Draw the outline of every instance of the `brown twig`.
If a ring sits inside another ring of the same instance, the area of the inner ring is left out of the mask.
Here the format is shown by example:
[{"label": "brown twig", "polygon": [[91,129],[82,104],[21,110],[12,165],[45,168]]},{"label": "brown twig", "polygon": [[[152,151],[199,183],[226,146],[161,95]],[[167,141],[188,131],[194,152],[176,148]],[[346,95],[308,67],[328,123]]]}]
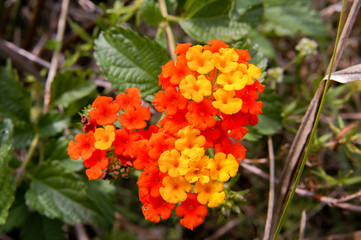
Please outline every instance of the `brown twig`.
[{"label": "brown twig", "polygon": [[33,39],[35,31],[39,21],[41,14],[40,14],[45,2],[44,0],[36,0],[32,13],[31,19],[26,31],[25,38],[23,42],[22,47],[25,49],[29,49],[29,48],[31,44],[31,40]]},{"label": "brown twig", "polygon": [[86,233],[86,231],[83,225],[84,224],[79,223],[75,223],[75,233],[76,231],[77,240],[89,240],[89,238]]},{"label": "brown twig", "polygon": [[307,218],[306,211],[304,210],[303,209],[300,223],[299,239],[299,240],[303,240],[304,238],[306,226]]},{"label": "brown twig", "polygon": [[[60,53],[60,49],[56,49],[53,53],[51,64],[46,82],[45,86],[44,99],[43,112],[47,112],[50,101],[51,85],[55,77],[58,66],[58,58]],[[60,43],[61,43],[63,39],[66,22],[66,18],[69,5],[69,0],[63,0],[62,3],[61,12],[60,17],[58,23],[58,29],[56,37],[56,41]]]},{"label": "brown twig", "polygon": [[215,232],[214,234],[209,237],[205,238],[205,240],[214,240],[218,239],[228,232],[229,231],[240,223],[242,219],[241,216],[230,221],[222,227]]},{"label": "brown twig", "polygon": [[[361,191],[358,192],[341,198],[334,198],[326,196],[316,194],[316,193],[297,187],[296,192],[297,195],[305,197],[309,197],[314,199],[320,201],[320,202],[332,207],[336,207],[348,210],[357,212],[361,212],[361,206],[347,203],[343,203],[346,201],[349,201],[353,199],[361,196]],[[269,180],[270,176],[257,167],[241,162],[240,166],[242,167],[249,172],[259,176],[264,179]],[[275,178],[275,183],[279,183],[280,181],[279,179]]]},{"label": "brown twig", "polygon": [[15,54],[19,55],[26,58],[27,59],[40,65],[47,68],[50,68],[50,63],[47,61],[43,59],[42,59],[28,51],[19,47],[12,43],[5,40],[1,40],[0,43],[0,45],[2,45]]},{"label": "brown twig", "polygon": [[265,227],[263,240],[267,240],[270,239],[270,235],[272,219],[274,207],[275,181],[275,163],[273,145],[272,139],[270,136],[268,139],[268,151],[269,155],[270,175],[270,186],[269,195],[268,206],[267,217]]}]

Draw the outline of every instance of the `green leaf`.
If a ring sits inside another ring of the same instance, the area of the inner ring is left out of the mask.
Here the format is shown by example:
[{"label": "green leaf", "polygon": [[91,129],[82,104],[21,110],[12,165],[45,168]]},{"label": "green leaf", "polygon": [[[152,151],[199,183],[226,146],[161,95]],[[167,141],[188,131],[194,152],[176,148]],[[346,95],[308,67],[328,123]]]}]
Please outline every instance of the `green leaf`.
[{"label": "green leaf", "polygon": [[260,134],[265,135],[271,135],[276,134],[282,127],[282,123],[281,125],[282,120],[281,115],[282,107],[282,103],[280,98],[276,93],[275,95],[274,90],[269,88],[265,88],[264,92],[260,96],[259,100],[263,102],[262,113],[258,116],[259,120],[258,124],[254,127]]},{"label": "green leaf", "polygon": [[15,228],[20,228],[24,223],[28,215],[28,209],[26,205],[25,206],[24,189],[26,188],[20,185],[17,190],[15,196],[15,200],[9,210],[9,215],[7,219],[6,218],[6,223],[0,227],[0,232],[9,232]]},{"label": "green leaf", "polygon": [[30,187],[25,196],[28,205],[40,213],[50,218],[57,218],[69,224],[73,224],[77,222],[96,221],[104,217],[100,211],[86,193],[86,184],[74,174],[66,171],[60,166],[54,162],[47,161],[39,165],[30,171],[30,176],[32,180]]},{"label": "green leaf", "polygon": [[231,8],[230,16],[233,21],[245,22],[249,24],[254,27],[257,27],[263,21],[264,9],[263,5],[261,1],[262,0],[234,0],[233,3],[232,10]]},{"label": "green leaf", "polygon": [[68,126],[70,119],[65,117],[64,117],[57,112],[50,112],[43,115],[41,115],[38,124],[38,132],[41,137],[46,137],[53,136],[61,132]]},{"label": "green leaf", "polygon": [[20,235],[22,240],[65,240],[66,238],[65,234],[62,228],[63,223],[58,220],[50,219],[35,212],[32,212],[27,218],[24,225],[21,229]]},{"label": "green leaf", "polygon": [[135,87],[141,90],[142,95],[145,96],[153,94],[159,90],[158,81],[158,76],[161,72],[161,68],[169,59],[166,51],[157,43],[147,38],[142,38],[132,31],[121,28],[117,28],[106,32],[103,32],[96,41],[95,52],[95,58],[103,73],[107,79],[113,83],[112,87],[118,91],[123,91],[130,87]]},{"label": "green leaf", "polygon": [[[98,180],[94,181],[88,181],[86,184],[87,188],[87,192],[92,199],[95,203],[97,205],[98,209],[102,209],[102,212],[110,227],[111,226],[112,226],[115,219],[115,215],[114,214],[116,211],[115,190],[115,186],[108,181],[101,180]],[[104,221],[100,222],[99,223],[99,224],[104,223]]]},{"label": "green leaf", "polygon": [[0,131],[0,187],[1,185],[0,192],[0,225],[4,224],[8,216],[8,211],[14,201],[15,189],[11,179],[11,175],[8,166],[10,159],[11,159],[12,149],[11,139],[13,131],[13,125],[10,119],[5,119],[2,124]]},{"label": "green leaf", "polygon": [[29,93],[19,81],[18,77],[15,71],[11,69],[10,63],[7,67],[0,67],[0,117],[5,118],[10,118],[14,120],[30,121],[30,114],[31,102]]},{"label": "green leaf", "polygon": [[54,105],[60,104],[66,107],[68,107],[70,103],[72,103],[89,95],[94,91],[96,87],[93,82],[88,80],[91,74],[91,71],[72,70],[61,73],[58,73],[55,77],[53,84],[52,82],[51,95],[51,104]]},{"label": "green leaf", "polygon": [[313,10],[309,4],[305,4],[301,2],[284,1],[280,4],[273,5],[269,4],[265,0],[265,19],[264,32],[272,32],[279,36],[293,36],[296,34],[301,34],[317,38],[325,38],[327,33],[325,26],[318,14]]},{"label": "green leaf", "polygon": [[211,3],[217,0],[186,0],[185,4],[184,5],[184,9],[185,9],[187,13],[187,17],[192,17],[196,12],[207,4]]},{"label": "green leaf", "polygon": [[13,127],[15,127],[14,131],[13,144],[14,148],[18,149],[19,148],[26,148],[24,147],[30,146],[31,142],[34,137],[35,133],[34,125],[30,123],[26,122],[17,122],[17,124]]},{"label": "green leaf", "polygon": [[182,28],[189,36],[198,41],[203,43],[207,43],[211,40],[218,39],[227,42],[237,40],[242,38],[247,35],[250,28],[248,24],[234,21],[232,21],[227,17],[219,16],[221,17],[213,17],[197,19],[183,20],[179,21],[179,23]]},{"label": "green leaf", "polygon": [[70,20],[68,20],[68,22],[72,30],[80,36],[84,41],[88,42],[92,42],[92,37],[83,29],[85,28],[81,26],[74,22]]},{"label": "green leaf", "polygon": [[84,84],[70,91],[64,93],[55,103],[55,104],[62,105],[65,107],[68,107],[70,103],[89,95],[96,89],[96,85],[87,83]]},{"label": "green leaf", "polygon": [[141,9],[145,22],[150,26],[154,27],[159,25],[163,19],[159,6],[160,5],[152,0],[145,0],[142,2]]},{"label": "green leaf", "polygon": [[226,42],[240,39],[246,36],[250,27],[247,23],[241,22],[236,19],[233,20],[228,16],[232,6],[232,1],[217,0],[219,1],[209,2],[203,6],[189,19],[180,20],[179,23],[182,28],[189,36],[198,41],[204,43],[208,43],[210,40],[219,39]]}]

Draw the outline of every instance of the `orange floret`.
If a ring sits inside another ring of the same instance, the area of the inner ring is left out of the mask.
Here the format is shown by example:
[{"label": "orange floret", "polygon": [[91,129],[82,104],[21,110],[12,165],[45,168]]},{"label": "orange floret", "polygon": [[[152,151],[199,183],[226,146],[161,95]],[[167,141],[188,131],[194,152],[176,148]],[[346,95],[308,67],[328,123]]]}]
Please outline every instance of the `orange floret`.
[{"label": "orange floret", "polygon": [[68,150],[68,154],[72,159],[76,160],[80,157],[84,160],[90,158],[92,154],[95,150],[94,144],[95,142],[94,133],[91,131],[86,134],[82,133],[77,134],[75,137],[75,142],[72,140],[69,141]]},{"label": "orange floret", "polygon": [[138,106],[126,108],[124,114],[119,115],[119,121],[121,125],[125,128],[130,131],[132,130],[141,129],[147,126],[146,120],[150,120],[151,116],[149,109],[150,108],[140,105],[138,105]]},{"label": "orange floret", "polygon": [[196,102],[201,102],[204,98],[205,97],[210,96],[212,92],[212,85],[210,81],[203,75],[198,75],[197,79],[192,75],[188,75],[180,82],[179,87],[182,94],[185,98],[190,99],[191,99]]},{"label": "orange floret", "polygon": [[222,203],[225,197],[225,194],[223,190],[223,185],[221,182],[215,181],[210,181],[208,182],[203,184],[200,182],[198,182],[194,185],[193,190],[196,193],[198,193],[197,199],[200,203],[206,205],[208,202],[208,207],[212,208],[216,207]]},{"label": "orange floret", "polygon": [[166,111],[167,116],[171,116],[176,114],[179,110],[185,110],[188,104],[188,99],[184,98],[183,95],[174,88],[170,87],[169,87],[165,89],[165,94],[163,91],[159,91],[154,98],[155,99],[151,102],[153,103],[155,108],[160,112]]},{"label": "orange floret", "polygon": [[117,115],[120,109],[120,105],[117,102],[113,101],[113,98],[104,96],[98,96],[94,101],[92,105],[93,109],[90,112],[90,118],[94,119],[96,120],[98,125],[110,125],[114,123],[117,119]]},{"label": "orange floret", "polygon": [[84,166],[89,169],[86,170],[86,175],[88,176],[89,180],[95,180],[103,176],[104,172],[103,172],[107,167],[109,163],[109,161],[107,157],[106,156],[106,151],[96,150],[95,150],[90,158],[84,161]]},{"label": "orange floret", "polygon": [[168,176],[166,176],[163,180],[162,182],[164,186],[165,187],[160,187],[159,191],[161,195],[164,200],[170,203],[176,203],[185,201],[187,197],[187,192],[190,192],[192,187],[190,183],[182,177],[175,177],[175,178]]},{"label": "orange floret", "polygon": [[207,207],[203,205],[200,204],[197,199],[197,194],[193,193],[188,193],[187,198],[182,204],[178,205],[176,209],[176,215],[179,217],[184,217],[180,220],[180,224],[185,227],[191,230],[198,226],[204,222],[204,218],[207,216],[208,212]]},{"label": "orange floret", "polygon": [[136,88],[127,88],[126,90],[127,94],[125,93],[119,93],[116,98],[117,101],[122,109],[127,109],[125,108],[136,106],[141,104],[142,102],[142,100],[140,98],[140,90]]},{"label": "orange floret", "polygon": [[220,49],[223,48],[227,48],[230,46],[228,45],[222,41],[220,40],[212,40],[207,43],[211,46],[206,45],[202,48],[204,48],[204,50],[208,50],[212,52],[212,53],[219,52]]}]

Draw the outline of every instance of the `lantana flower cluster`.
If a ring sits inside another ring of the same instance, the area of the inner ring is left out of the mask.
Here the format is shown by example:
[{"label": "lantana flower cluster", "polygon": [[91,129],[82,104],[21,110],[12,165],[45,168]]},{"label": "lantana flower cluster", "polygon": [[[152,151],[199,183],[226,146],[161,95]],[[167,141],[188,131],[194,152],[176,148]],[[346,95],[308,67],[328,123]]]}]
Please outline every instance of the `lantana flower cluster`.
[{"label": "lantana flower cluster", "polygon": [[131,167],[142,171],[137,183],[139,187],[139,198],[143,205],[142,210],[146,220],[157,222],[168,219],[171,215],[173,208],[180,219],[180,224],[192,230],[203,222],[208,213],[208,208],[218,207],[225,198],[224,183],[237,174],[240,161],[245,158],[246,149],[240,142],[247,132],[247,125],[255,125],[258,121],[257,115],[262,112],[262,102],[257,100],[265,87],[256,80],[261,77],[261,69],[246,61],[252,60],[247,50],[233,49],[220,40],[214,40],[203,46],[199,45],[191,46],[191,43],[178,44],[175,50],[176,61],[170,61],[162,67],[162,72],[159,76],[159,85],[163,88],[155,96],[153,102],[155,109],[164,115],[157,125],[146,125],[151,116],[149,108],[143,105],[140,96],[140,89],[128,88],[125,93],[119,93],[115,99],[101,95],[93,102],[91,110],[83,119],[84,133],[79,133],[69,142],[68,153],[72,159],[83,159],[89,181],[111,175],[113,177],[126,176]]}]

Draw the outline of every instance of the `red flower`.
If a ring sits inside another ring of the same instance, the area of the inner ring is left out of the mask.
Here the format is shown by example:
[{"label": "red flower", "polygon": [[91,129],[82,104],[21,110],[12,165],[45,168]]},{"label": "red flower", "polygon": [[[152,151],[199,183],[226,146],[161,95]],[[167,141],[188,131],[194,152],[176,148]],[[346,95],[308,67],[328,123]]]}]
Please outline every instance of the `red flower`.
[{"label": "red flower", "polygon": [[147,220],[148,220],[152,222],[156,222],[156,223],[160,221],[160,217],[164,220],[168,219],[171,215],[172,211],[175,207],[175,204],[172,204],[165,201],[164,200],[161,196],[154,198],[150,196],[147,203],[146,202],[142,208],[142,211],[146,221]]}]

